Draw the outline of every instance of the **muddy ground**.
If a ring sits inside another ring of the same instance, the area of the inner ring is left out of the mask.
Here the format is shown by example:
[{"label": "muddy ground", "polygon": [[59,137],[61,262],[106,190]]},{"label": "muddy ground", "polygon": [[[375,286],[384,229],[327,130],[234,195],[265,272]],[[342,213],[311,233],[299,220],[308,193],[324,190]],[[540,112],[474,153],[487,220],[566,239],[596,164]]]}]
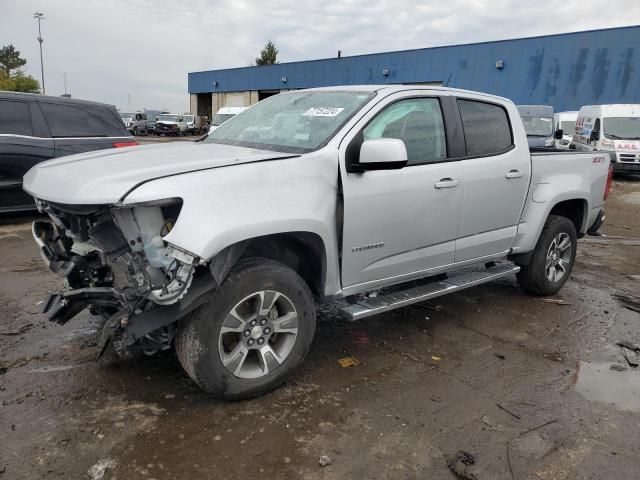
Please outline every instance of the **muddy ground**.
[{"label": "muddy ground", "polygon": [[[459,450],[473,454],[476,463],[466,468],[480,479],[582,479],[639,478],[640,466],[640,371],[628,367],[616,342],[624,340],[640,344],[640,313],[624,307],[612,294],[637,294],[640,276],[640,181],[617,178],[607,209],[606,238],[581,240],[577,264],[571,279],[552,304],[523,293],[512,278],[357,323],[343,323],[329,310],[322,313],[309,357],[296,377],[275,392],[250,401],[227,403],[206,397],[186,376],[172,352],[106,371],[95,365],[94,320],[86,313],[63,326],[48,323],[38,312],[38,301],[61,285],[57,277],[44,268],[28,229],[28,217],[4,217],[0,235],[0,479],[98,478],[113,479],[231,479],[254,478],[285,479],[454,479],[446,464]],[[337,360],[351,355],[361,364],[342,369]],[[328,456],[330,465],[319,466],[320,456]],[[622,365],[623,371],[611,370],[611,364]]]}]

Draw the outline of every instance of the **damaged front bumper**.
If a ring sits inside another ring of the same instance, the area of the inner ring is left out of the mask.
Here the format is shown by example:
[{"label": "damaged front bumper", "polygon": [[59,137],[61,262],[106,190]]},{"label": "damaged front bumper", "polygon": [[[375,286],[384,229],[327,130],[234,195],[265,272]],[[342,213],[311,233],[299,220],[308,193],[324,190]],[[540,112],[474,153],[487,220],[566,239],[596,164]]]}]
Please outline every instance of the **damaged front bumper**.
[{"label": "damaged front bumper", "polygon": [[180,211],[175,203],[168,203],[121,208],[112,206],[64,206],[38,201],[40,210],[49,214],[51,221],[37,221],[33,223],[32,232],[43,260],[52,271],[65,279],[65,291],[50,294],[42,305],[42,310],[51,321],[64,324],[86,308],[105,319],[101,342],[103,346],[116,332],[129,339],[131,343],[148,336],[154,331],[171,324],[203,303],[207,293],[215,288],[216,284],[208,268],[203,265],[198,257],[164,242],[161,237],[167,234]]}]

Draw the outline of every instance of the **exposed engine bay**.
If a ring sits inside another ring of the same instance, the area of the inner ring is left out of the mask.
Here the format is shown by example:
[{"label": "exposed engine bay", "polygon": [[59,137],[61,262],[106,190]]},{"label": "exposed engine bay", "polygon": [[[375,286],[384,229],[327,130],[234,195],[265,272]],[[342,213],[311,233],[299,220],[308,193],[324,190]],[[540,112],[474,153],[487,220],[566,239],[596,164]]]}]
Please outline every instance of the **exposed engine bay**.
[{"label": "exposed engine bay", "polygon": [[[50,269],[65,279],[66,291],[50,295],[44,303],[43,310],[53,322],[65,323],[86,308],[104,319],[100,341],[102,349],[111,341],[122,348],[137,344],[147,355],[169,347],[173,334],[173,322],[195,307],[194,300],[213,287],[208,269],[199,267],[201,263],[198,257],[166,243],[163,239],[170,231],[177,219],[182,205],[180,200],[171,199],[160,202],[129,207],[90,205],[61,205],[38,200],[37,204],[40,211],[49,215],[51,222],[37,220],[33,225],[33,235],[41,250],[41,256]],[[188,293],[195,277],[206,277],[188,301],[180,302]]]}]

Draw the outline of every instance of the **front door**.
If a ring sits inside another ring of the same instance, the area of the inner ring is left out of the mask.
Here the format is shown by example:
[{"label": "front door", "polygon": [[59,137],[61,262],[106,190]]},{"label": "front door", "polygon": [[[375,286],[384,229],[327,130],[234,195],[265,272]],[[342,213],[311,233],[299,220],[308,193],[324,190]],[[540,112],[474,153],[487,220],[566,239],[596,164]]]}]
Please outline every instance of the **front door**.
[{"label": "front door", "polygon": [[455,243],[462,202],[462,162],[449,162],[442,103],[449,99],[405,92],[388,98],[366,115],[348,144],[359,146],[358,142],[379,138],[394,138],[404,140],[408,156],[408,164],[403,169],[371,171],[360,173],[348,173],[344,161],[350,147],[341,147],[341,161],[344,208],[342,257],[342,278],[343,290],[346,295],[423,276],[426,271],[454,263]]}]

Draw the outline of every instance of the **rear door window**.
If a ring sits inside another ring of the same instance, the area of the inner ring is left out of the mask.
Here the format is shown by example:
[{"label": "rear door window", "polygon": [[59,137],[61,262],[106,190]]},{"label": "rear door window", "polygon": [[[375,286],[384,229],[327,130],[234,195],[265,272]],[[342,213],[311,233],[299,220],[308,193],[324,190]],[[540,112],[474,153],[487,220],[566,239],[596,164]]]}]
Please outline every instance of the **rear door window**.
[{"label": "rear door window", "polygon": [[459,110],[461,114],[468,156],[488,156],[495,155],[505,152],[513,146],[513,139],[507,111],[501,106],[494,104],[479,101],[464,99],[458,99]]},{"label": "rear door window", "polygon": [[32,136],[33,134],[31,116],[29,110],[29,104],[25,102],[6,100],[0,100],[0,134],[6,134]]},{"label": "rear door window", "polygon": [[53,137],[63,138],[67,137],[98,137],[121,136],[129,136],[120,119],[110,111],[107,107],[93,106],[81,107],[68,105],[40,102],[43,111]]}]

